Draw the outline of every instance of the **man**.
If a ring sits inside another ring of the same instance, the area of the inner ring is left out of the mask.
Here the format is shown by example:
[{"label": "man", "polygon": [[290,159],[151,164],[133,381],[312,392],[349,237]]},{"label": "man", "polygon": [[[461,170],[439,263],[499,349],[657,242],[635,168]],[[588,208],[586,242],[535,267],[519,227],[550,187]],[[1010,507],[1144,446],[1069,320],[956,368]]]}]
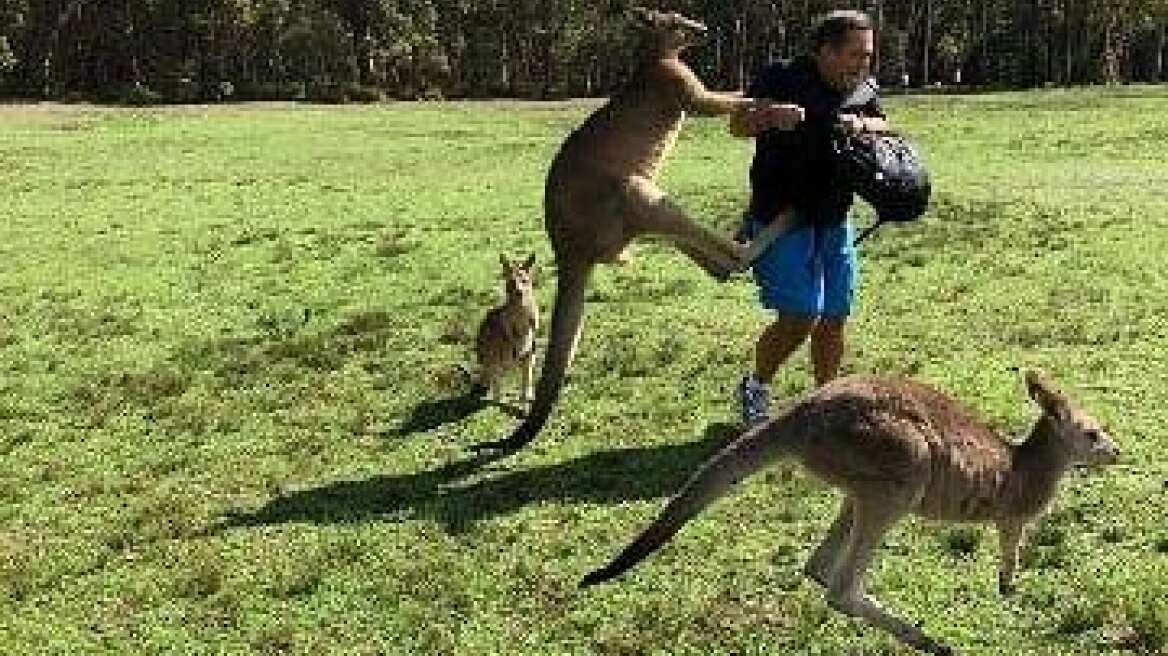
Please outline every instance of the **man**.
[{"label": "man", "polygon": [[885,131],[887,124],[868,72],[874,46],[874,26],[866,14],[856,11],[835,11],[824,17],[814,29],[811,54],[765,68],[746,94],[760,101],[732,115],[730,131],[739,137],[756,137],[756,154],[750,171],[752,195],[741,236],[748,239],[778,220],[790,226],[756,261],[753,270],[763,308],[777,312],[777,318],[763,330],[756,343],[754,374],[744,377],[738,389],[744,423],[750,425],[766,419],[769,408],[769,385],[780,365],[809,338],[816,385],[821,385],[836,377],[844,351],[846,321],[851,312],[858,272],[849,215],[853,195],[833,178],[832,141],[835,132]]}]

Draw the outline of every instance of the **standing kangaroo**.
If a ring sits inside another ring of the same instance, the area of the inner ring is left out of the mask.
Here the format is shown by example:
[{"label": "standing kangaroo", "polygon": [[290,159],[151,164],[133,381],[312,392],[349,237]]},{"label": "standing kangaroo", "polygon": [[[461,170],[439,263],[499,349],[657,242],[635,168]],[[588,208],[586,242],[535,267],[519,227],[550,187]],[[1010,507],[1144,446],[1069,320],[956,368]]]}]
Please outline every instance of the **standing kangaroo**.
[{"label": "standing kangaroo", "polygon": [[864,590],[864,576],[880,538],[896,521],[911,512],[930,519],[995,522],[1000,536],[999,590],[1010,595],[1026,524],[1044,512],[1065,472],[1075,463],[1108,464],[1118,459],[1117,447],[1096,422],[1034,372],[1025,375],[1029,394],[1043,411],[1025,442],[1012,447],[953,399],[928,386],[908,380],[850,376],[828,384],[804,398],[783,415],[750,430],[708,461],[694,474],[653,523],[609,564],[585,576],[580,586],[593,585],[618,576],[667,542],[686,522],[739,481],[781,457],[797,457],[811,473],[846,494],[842,507],[827,535],[808,559],[803,572],[824,587],[830,606],[888,632],[907,645],[932,654],[950,654],[953,650],[880,606]]},{"label": "standing kangaroo", "polygon": [[513,263],[504,255],[500,256],[505,293],[504,303],[488,311],[481,324],[476,337],[475,350],[479,367],[477,390],[486,391],[497,400],[501,399],[499,385],[501,379],[511,368],[522,366],[522,399],[529,402],[533,397],[532,388],[535,336],[538,326],[538,308],[533,293],[532,272],[536,257],[532,253],[524,263]]},{"label": "standing kangaroo", "polygon": [[675,13],[663,13],[637,8],[631,13],[644,30],[639,64],[624,88],[569,135],[551,164],[545,187],[545,228],[552,244],[557,266],[557,284],[547,349],[531,412],[507,439],[481,444],[479,448],[517,449],[532,441],[545,424],[558,397],[581,334],[586,286],[593,268],[600,263],[623,263],[626,246],[638,236],[655,235],[666,239],[714,277],[721,279],[746,267],[777,233],[760,236],[747,248],[696,224],[655,183],[660,168],[673,146],[687,112],[702,116],[724,115],[754,102],[735,93],[711,92],[679,58],[681,52],[707,30],[705,26]]}]

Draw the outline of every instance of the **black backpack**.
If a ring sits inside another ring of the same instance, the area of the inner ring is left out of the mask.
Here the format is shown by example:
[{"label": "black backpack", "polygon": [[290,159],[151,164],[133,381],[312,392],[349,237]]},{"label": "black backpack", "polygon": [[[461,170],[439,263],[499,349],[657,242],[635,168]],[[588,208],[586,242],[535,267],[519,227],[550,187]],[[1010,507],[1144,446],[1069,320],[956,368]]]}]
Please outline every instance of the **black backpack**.
[{"label": "black backpack", "polygon": [[917,219],[926,211],[931,193],[930,177],[918,150],[904,136],[891,132],[838,136],[834,142],[835,163],[838,178],[874,208],[878,221],[863,232],[854,242],[859,243],[885,222],[909,222]]},{"label": "black backpack", "polygon": [[[872,206],[877,214],[877,221],[854,240],[857,244],[870,235],[883,223],[913,221],[920,217],[927,208],[931,192],[930,178],[918,149],[903,136],[894,132],[849,134],[838,133],[833,138],[834,163],[836,168],[836,177]],[[843,104],[841,113],[852,107],[867,104],[876,93],[874,80],[868,80],[861,84]]]}]

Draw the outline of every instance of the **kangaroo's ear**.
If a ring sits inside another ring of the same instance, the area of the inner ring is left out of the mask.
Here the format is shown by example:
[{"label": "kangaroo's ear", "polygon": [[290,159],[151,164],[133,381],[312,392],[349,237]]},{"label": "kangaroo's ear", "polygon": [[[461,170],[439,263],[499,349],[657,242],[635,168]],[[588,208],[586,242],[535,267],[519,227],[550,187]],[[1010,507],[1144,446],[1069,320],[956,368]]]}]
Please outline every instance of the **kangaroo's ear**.
[{"label": "kangaroo's ear", "polygon": [[536,255],[532,252],[522,266],[522,268],[529,272],[533,269],[536,259]]},{"label": "kangaroo's ear", "polygon": [[1042,373],[1034,370],[1028,370],[1025,374],[1025,382],[1029,396],[1043,409],[1044,413],[1055,416],[1062,414],[1066,407],[1066,401],[1060,392],[1054,388]]},{"label": "kangaroo's ear", "polygon": [[505,270],[510,269],[511,265],[510,261],[505,254],[500,254],[499,259],[502,266]]}]

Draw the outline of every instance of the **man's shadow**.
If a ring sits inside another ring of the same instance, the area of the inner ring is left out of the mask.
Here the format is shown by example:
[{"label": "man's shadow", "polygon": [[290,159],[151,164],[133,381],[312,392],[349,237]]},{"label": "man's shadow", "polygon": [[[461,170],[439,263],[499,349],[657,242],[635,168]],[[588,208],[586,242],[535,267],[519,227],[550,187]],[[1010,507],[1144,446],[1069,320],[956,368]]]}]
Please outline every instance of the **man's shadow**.
[{"label": "man's shadow", "polygon": [[[225,516],[217,529],[301,522],[322,524],[422,518],[439,520],[451,534],[468,530],[476,522],[513,512],[528,504],[548,501],[570,503],[617,503],[630,500],[659,498],[673,494],[701,463],[738,434],[739,426],[717,422],[707,427],[701,439],[692,442],[617,449],[590,454],[565,462],[493,475],[486,467],[510,454],[504,453],[484,453],[427,471],[395,476],[378,476],[362,480],[337,482],[281,495],[254,512],[236,513]],[[486,473],[480,479],[463,484],[475,473]]]}]

